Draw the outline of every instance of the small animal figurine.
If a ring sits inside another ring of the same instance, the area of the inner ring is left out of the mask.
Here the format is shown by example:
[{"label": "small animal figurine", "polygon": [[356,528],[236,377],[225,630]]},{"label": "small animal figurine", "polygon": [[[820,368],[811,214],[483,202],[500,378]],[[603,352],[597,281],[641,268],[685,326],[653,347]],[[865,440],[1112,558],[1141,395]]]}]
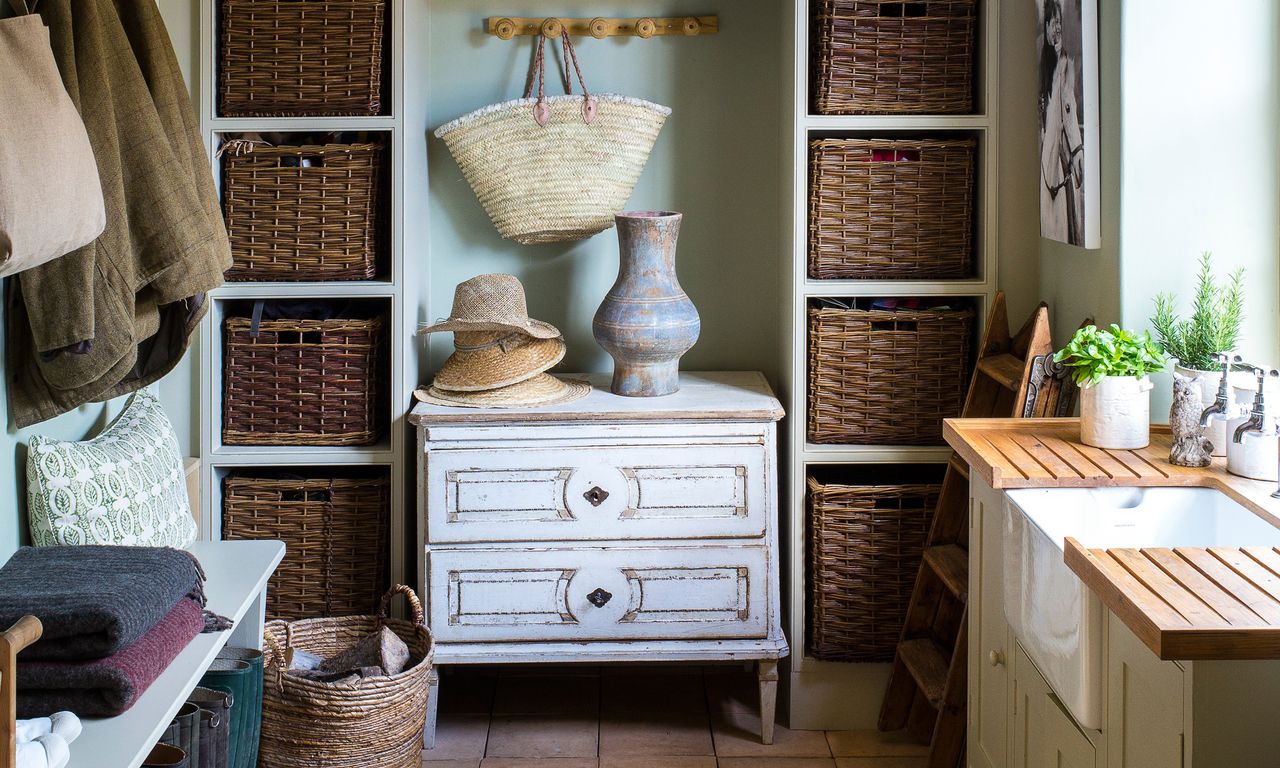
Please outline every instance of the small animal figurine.
[{"label": "small animal figurine", "polygon": [[1172,465],[1191,467],[1205,467],[1210,465],[1213,445],[1205,436],[1199,420],[1203,407],[1195,379],[1174,373],[1173,398],[1169,419],[1173,439],[1169,460]]}]

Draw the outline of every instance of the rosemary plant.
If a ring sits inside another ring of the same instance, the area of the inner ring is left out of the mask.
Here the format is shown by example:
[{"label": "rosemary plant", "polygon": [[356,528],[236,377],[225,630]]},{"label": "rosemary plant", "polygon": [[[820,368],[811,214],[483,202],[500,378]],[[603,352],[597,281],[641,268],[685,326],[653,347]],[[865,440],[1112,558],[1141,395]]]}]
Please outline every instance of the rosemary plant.
[{"label": "rosemary plant", "polygon": [[1185,368],[1200,370],[1213,370],[1215,366],[1214,354],[1236,349],[1243,317],[1243,267],[1233,272],[1225,283],[1220,284],[1212,274],[1210,252],[1201,255],[1197,289],[1190,318],[1184,319],[1176,312],[1176,296],[1162,292],[1155,297],[1155,313],[1150,320],[1158,340],[1165,353],[1174,358]]}]

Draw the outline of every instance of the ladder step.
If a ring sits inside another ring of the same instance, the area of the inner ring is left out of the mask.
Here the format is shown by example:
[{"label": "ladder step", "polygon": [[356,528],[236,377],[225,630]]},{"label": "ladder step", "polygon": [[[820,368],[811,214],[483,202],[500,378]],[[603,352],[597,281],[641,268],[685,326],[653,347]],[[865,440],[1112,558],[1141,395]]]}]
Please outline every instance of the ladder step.
[{"label": "ladder step", "polygon": [[965,550],[954,544],[927,547],[922,554],[924,560],[947,588],[953,596],[966,603],[968,594],[968,556]]},{"label": "ladder step", "polygon": [[1026,361],[1006,353],[981,358],[978,362],[977,367],[978,371],[995,381],[1008,390],[1016,392],[1021,384]]},{"label": "ladder step", "polygon": [[920,638],[901,642],[898,647],[899,656],[921,692],[935,708],[939,707],[944,697],[949,670],[949,664],[946,653],[937,643],[927,638]]},{"label": "ladder step", "polygon": [[949,468],[953,471],[957,473],[967,481],[969,478],[969,464],[957,455],[953,454],[949,461]]}]

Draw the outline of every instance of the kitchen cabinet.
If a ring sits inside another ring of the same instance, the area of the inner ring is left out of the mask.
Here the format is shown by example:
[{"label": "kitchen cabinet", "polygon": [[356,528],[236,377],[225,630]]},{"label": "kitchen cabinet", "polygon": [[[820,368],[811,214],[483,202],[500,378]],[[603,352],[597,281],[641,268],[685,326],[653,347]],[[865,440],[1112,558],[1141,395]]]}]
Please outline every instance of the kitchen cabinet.
[{"label": "kitchen cabinet", "polygon": [[1006,765],[1009,748],[1009,657],[1009,627],[1003,612],[1002,536],[1001,532],[1003,495],[979,479],[971,482],[969,554],[970,577],[969,608],[970,613],[969,706],[968,740],[970,765],[974,768],[995,768]]},{"label": "kitchen cabinet", "polygon": [[1184,669],[1175,662],[1160,660],[1143,645],[1113,613],[1107,617],[1107,705],[1106,731],[1111,768],[1166,768],[1183,765],[1184,717]]},{"label": "kitchen cabinet", "polygon": [[[1011,712],[1013,719],[1010,765],[1019,768],[1102,768],[1099,752],[1093,740],[1078,726],[1053,693],[1051,688],[1022,648],[1015,641],[1014,647]],[[1094,740],[1100,736],[1094,731]]]}]

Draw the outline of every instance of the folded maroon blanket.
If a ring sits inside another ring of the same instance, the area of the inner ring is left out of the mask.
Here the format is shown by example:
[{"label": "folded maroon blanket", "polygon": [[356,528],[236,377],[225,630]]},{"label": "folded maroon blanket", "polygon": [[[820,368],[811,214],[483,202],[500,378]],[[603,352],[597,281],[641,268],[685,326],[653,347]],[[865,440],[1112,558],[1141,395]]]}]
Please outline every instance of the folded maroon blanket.
[{"label": "folded maroon blanket", "polygon": [[39,661],[19,661],[16,672],[18,717],[25,718],[46,716],[54,712],[66,710],[81,716],[105,717],[117,715],[129,709],[176,657],[204,627],[203,608],[195,601],[188,598],[180,601],[163,619],[131,645],[108,657],[85,662]]}]

